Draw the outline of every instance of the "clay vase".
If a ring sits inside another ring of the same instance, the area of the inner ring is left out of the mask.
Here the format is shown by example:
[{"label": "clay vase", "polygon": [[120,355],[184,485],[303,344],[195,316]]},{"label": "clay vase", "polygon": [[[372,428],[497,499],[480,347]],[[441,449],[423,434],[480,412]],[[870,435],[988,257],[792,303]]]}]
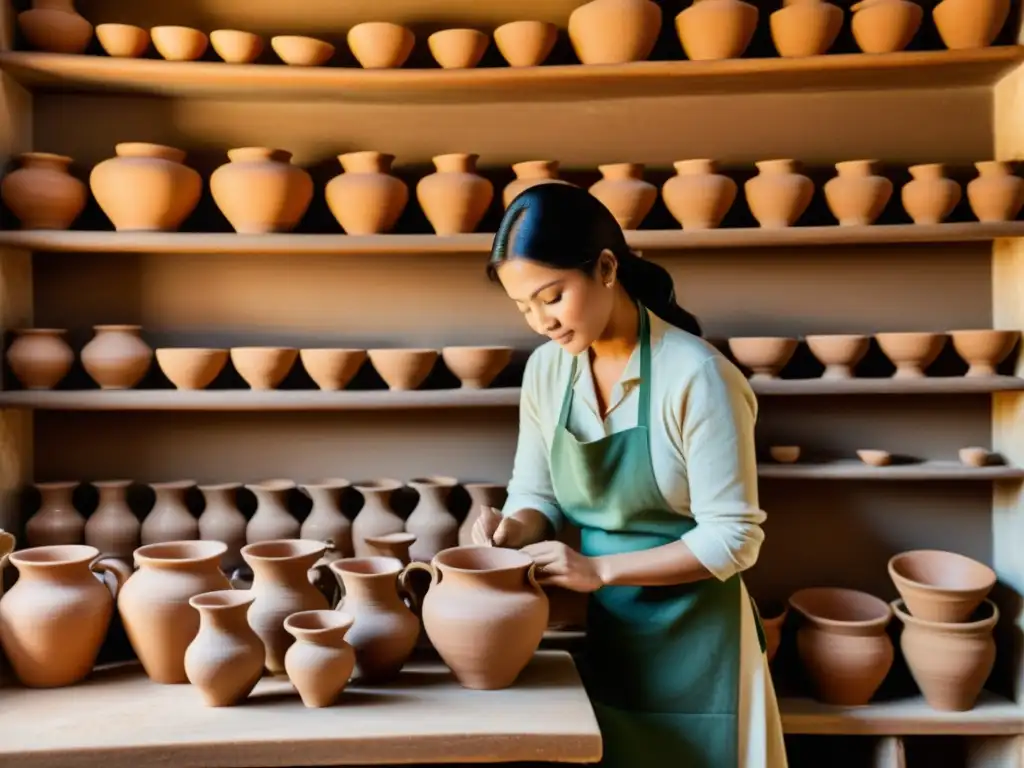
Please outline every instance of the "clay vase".
[{"label": "clay vase", "polygon": [[871,160],[843,161],[835,165],[838,175],[824,184],[824,188],[827,204],[841,226],[864,226],[873,224],[884,210],[893,192],[893,185],[890,180],[874,173],[877,161]]},{"label": "clay vase", "polygon": [[328,206],[341,227],[350,235],[367,235],[391,232],[408,203],[409,195],[408,187],[404,182],[389,173],[395,156],[371,150],[340,155],[339,160],[345,172],[326,183],[325,194]]},{"label": "clay vase", "polygon": [[548,598],[534,577],[534,565],[530,557],[520,551],[487,546],[479,547],[470,546],[448,549],[437,554],[430,565],[412,563],[411,569],[426,569],[432,572],[432,582],[422,605],[423,626],[431,642],[462,685],[467,688],[489,690],[510,687],[536,652],[548,624],[549,614]]},{"label": "clay vase", "polygon": [[472,529],[484,506],[501,510],[507,495],[506,485],[495,483],[481,483],[465,483],[463,486],[469,494],[471,501],[469,512],[459,528],[458,542],[459,546],[467,546],[472,545]]},{"label": "clay vase", "polygon": [[789,614],[788,605],[773,601],[765,603],[763,611],[759,605],[759,616],[765,638],[765,653],[767,661],[771,663],[774,659],[781,644],[782,636],[782,629]]},{"label": "clay vase", "polygon": [[863,53],[872,54],[889,53],[901,51],[907,47],[918,31],[923,19],[923,11],[920,5],[912,0],[863,0],[852,5],[851,29],[856,42]]},{"label": "clay vase", "polygon": [[332,559],[338,557],[352,557],[354,553],[352,542],[352,523],[341,510],[341,495],[351,484],[345,479],[336,479],[313,484],[305,484],[300,487],[312,501],[311,511],[301,525],[300,536],[304,539],[324,542],[329,548]]},{"label": "clay vase", "polygon": [[[95,548],[83,545],[59,545],[27,549],[9,554],[9,562],[17,568],[20,577],[12,588],[0,601],[0,645],[22,685],[34,688],[47,688],[71,685],[85,678],[91,671],[109,627],[116,593],[130,574],[130,569],[119,561],[99,559],[100,553]],[[115,578],[114,595],[97,574],[110,574]]]},{"label": "clay vase", "polygon": [[22,230],[67,230],[81,213],[87,201],[86,185],[70,174],[68,169],[72,161],[71,157],[41,152],[29,152],[19,156],[21,167],[5,176],[0,184],[0,196],[7,207],[20,221]]},{"label": "clay vase", "polygon": [[230,162],[217,168],[210,177],[210,190],[216,204],[236,232],[248,234],[260,234],[291,231],[301,220],[311,202],[314,190],[311,177],[305,170],[291,163],[292,153],[285,150],[261,147],[230,149],[227,154]]},{"label": "clay vase", "polygon": [[961,199],[962,193],[958,183],[945,177],[945,165],[938,163],[914,165],[908,169],[913,179],[901,188],[902,205],[915,224],[938,224],[945,220],[952,212]]},{"label": "clay vase", "polygon": [[397,676],[415,648],[420,631],[420,622],[402,598],[410,595],[405,583],[406,568],[396,559],[387,557],[358,557],[333,561],[329,566],[341,583],[344,596],[337,609],[353,617],[355,623],[346,638],[355,651],[355,664],[354,677],[363,683],[371,684],[388,682]]},{"label": "clay vase", "polygon": [[293,613],[309,610],[325,610],[330,608],[327,599],[310,581],[308,573],[325,552],[327,546],[321,542],[296,539],[287,540],[265,541],[248,545],[242,549],[242,556],[253,572],[252,594],[257,598],[248,611],[248,621],[265,646],[264,667],[273,674],[285,673],[284,656],[294,639],[284,628],[284,620]]},{"label": "clay vase", "polygon": [[353,520],[352,530],[354,553],[356,557],[365,557],[372,554],[364,541],[366,537],[402,532],[405,528],[405,521],[394,512],[390,504],[392,495],[403,485],[398,481],[390,479],[381,479],[357,484],[353,486],[364,497],[364,504]]},{"label": "clay vase", "polygon": [[176,231],[194,209],[202,194],[203,182],[197,171],[183,164],[187,153],[179,149],[157,144],[133,142],[116,144],[116,157],[105,160],[96,165],[90,173],[89,184],[97,203],[113,224],[117,231]]},{"label": "clay vase", "polygon": [[93,326],[96,335],[81,349],[80,356],[83,367],[92,379],[104,390],[133,388],[147,373],[152,363],[153,351],[141,337],[141,325],[114,324]]},{"label": "clay vase", "polygon": [[143,521],[141,528],[141,540],[143,545],[199,539],[198,522],[189,509],[185,500],[186,492],[196,485],[193,480],[182,480],[169,482],[151,483],[150,487],[155,493],[154,505]]},{"label": "clay vase", "polygon": [[1008,18],[1011,7],[1011,0],[944,0],[933,8],[932,16],[941,38],[949,50],[987,47],[992,44]]},{"label": "clay vase", "polygon": [[783,8],[772,13],[770,17],[770,28],[773,41],[781,57],[805,57],[825,54],[832,46],[842,27],[843,21],[843,12],[841,8],[823,0],[783,0]]},{"label": "clay vase", "polygon": [[759,10],[757,6],[740,0],[694,0],[693,4],[679,13],[675,18],[676,31],[686,56],[691,60],[716,60],[737,58],[741,57],[751,42],[759,21]]},{"label": "clay vase", "polygon": [[225,483],[210,485],[200,485],[199,489],[205,500],[205,507],[198,520],[198,533],[201,540],[223,542],[227,548],[221,559],[221,569],[230,573],[244,564],[239,550],[246,544],[246,534],[247,520],[237,505],[237,492],[242,486],[238,483]]},{"label": "clay vase", "polygon": [[140,545],[141,523],[128,506],[126,499],[126,491],[131,484],[130,480],[93,481],[92,485],[97,488],[99,497],[97,506],[86,522],[84,532],[86,544],[94,547],[106,556],[114,557],[131,564],[133,551]]},{"label": "clay vase", "polygon": [[435,156],[433,161],[437,171],[424,177],[417,183],[416,192],[418,203],[437,234],[444,235],[473,232],[486,212],[493,198],[493,184],[476,173],[477,154],[454,153]]},{"label": "clay vase", "polygon": [[76,545],[82,543],[85,524],[85,519],[74,506],[72,496],[78,482],[38,482],[34,485],[41,497],[40,507],[26,524],[26,541],[30,547],[36,547],[62,545]]},{"label": "clay vase", "polygon": [[796,172],[797,162],[790,159],[780,159],[756,162],[759,174],[745,182],[744,189],[748,205],[752,214],[762,228],[782,228],[794,225],[809,205],[814,195],[814,184],[809,178]]},{"label": "clay vase", "polygon": [[194,640],[199,628],[199,614],[188,604],[191,598],[201,593],[229,589],[231,585],[218,566],[226,547],[222,542],[202,541],[179,541],[142,546],[133,553],[137,569],[121,590],[118,599],[118,609],[130,642],[149,678],[160,684],[187,683],[184,662],[186,648]]},{"label": "clay vase", "polygon": [[538,184],[547,183],[568,183],[558,178],[559,162],[555,160],[534,160],[513,164],[511,167],[516,176],[514,180],[504,187],[502,194],[503,205],[506,209],[515,197],[527,189]]},{"label": "clay vase", "polygon": [[17,18],[20,31],[34,48],[44,51],[67,54],[82,54],[91,42],[93,31],[93,25],[75,11],[73,0],[33,0],[32,9],[19,13]]},{"label": "clay vase", "polygon": [[185,672],[189,682],[198,689],[206,706],[217,707],[236,705],[248,696],[262,676],[264,667],[264,649],[262,641],[249,625],[246,613],[257,597],[250,590],[229,590],[211,591],[191,598],[188,604],[199,613],[199,628],[194,640],[187,647],[184,659]]},{"label": "clay vase", "polygon": [[684,230],[704,230],[718,227],[735,200],[738,188],[735,182],[727,176],[718,173],[715,161],[708,159],[695,159],[674,162],[676,175],[666,181],[662,188],[662,197],[670,213],[680,224]]},{"label": "clay vase", "polygon": [[325,611],[304,611],[293,614],[284,621],[284,629],[295,638],[295,642],[288,650],[285,657],[285,668],[289,678],[297,690],[304,705],[310,708],[326,707],[335,703],[348,683],[355,666],[355,651],[345,638],[355,621],[350,614],[325,609]]},{"label": "clay vase", "polygon": [[894,648],[885,628],[893,616],[889,604],[868,594],[852,590],[833,588],[812,588],[798,591],[789,598],[790,606],[805,620],[797,633],[797,647],[800,659],[814,687],[817,698],[824,703],[845,706],[861,706],[869,702],[890,670],[894,659]]},{"label": "clay vase", "polygon": [[291,513],[288,506],[288,495],[297,487],[291,480],[269,480],[260,483],[248,484],[244,487],[256,496],[257,504],[254,515],[248,522],[246,530],[246,541],[251,544],[259,542],[283,539],[294,539],[298,537],[301,527],[300,523]]},{"label": "clay vase", "polygon": [[592,0],[575,9],[569,16],[568,33],[573,49],[582,64],[618,64],[646,60],[652,51],[662,25],[662,14],[660,6],[650,0]]},{"label": "clay vase", "polygon": [[623,230],[634,230],[638,228],[651,209],[659,194],[656,187],[642,178],[644,165],[639,163],[615,163],[598,166],[603,178],[589,188],[589,192],[603,203],[612,213]]},{"label": "clay vase", "polygon": [[17,337],[8,349],[6,357],[14,375],[25,388],[31,390],[39,390],[52,389],[66,376],[74,361],[74,352],[64,339],[66,329],[29,328],[16,331]]},{"label": "clay vase", "polygon": [[972,210],[980,222],[998,222],[1015,220],[1024,202],[1024,180],[1014,174],[1009,163],[996,161],[975,162],[979,175],[967,184],[967,197]]},{"label": "clay vase", "polygon": [[410,557],[415,561],[429,561],[441,550],[456,546],[458,542],[458,522],[449,509],[448,502],[451,491],[457,483],[456,478],[444,477],[415,478],[406,483],[419,493],[419,501],[405,523],[405,531],[417,537],[410,549]]},{"label": "clay vase", "polygon": [[896,617],[905,625],[900,640],[900,646],[912,676],[930,707],[940,711],[967,711],[973,708],[993,668],[996,656],[996,645],[992,634],[999,617],[999,610],[992,601],[986,599],[971,619],[964,623],[944,623],[928,621],[914,617],[906,610],[902,600],[896,600],[891,604]]}]

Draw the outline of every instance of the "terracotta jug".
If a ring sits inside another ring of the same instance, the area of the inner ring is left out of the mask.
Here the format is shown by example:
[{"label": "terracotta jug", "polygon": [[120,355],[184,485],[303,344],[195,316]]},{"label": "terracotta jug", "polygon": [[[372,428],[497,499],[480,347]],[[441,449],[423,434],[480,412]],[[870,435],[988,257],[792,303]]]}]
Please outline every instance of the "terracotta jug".
[{"label": "terracotta jug", "polygon": [[935,24],[946,48],[952,49],[965,49],[986,47],[992,44],[1004,25],[1011,9],[1011,0],[944,0],[933,7],[932,13]]},{"label": "terracotta jug", "polygon": [[901,51],[907,47],[918,31],[923,19],[923,11],[920,5],[912,0],[863,0],[850,6],[852,12],[851,29],[856,42],[862,52],[870,54],[889,53]]},{"label": "terracotta jug", "polygon": [[416,189],[417,201],[437,234],[444,235],[473,232],[486,212],[493,199],[493,184],[476,173],[478,154],[464,153],[452,153],[435,156],[433,161],[437,171],[419,180]]},{"label": "terracotta jug", "polygon": [[289,678],[299,693],[305,707],[314,708],[330,706],[335,703],[348,683],[355,666],[355,651],[345,638],[354,621],[352,615],[338,611],[325,610],[321,611],[305,611],[292,614],[284,622],[285,630],[295,638],[295,642],[288,650],[285,657],[285,668]]},{"label": "terracotta jug", "polygon": [[86,544],[95,547],[106,556],[115,557],[127,563],[131,564],[133,551],[140,545],[141,523],[128,506],[126,499],[126,491],[131,484],[130,480],[93,481],[92,485],[97,488],[99,496],[98,505],[86,522],[84,531]]},{"label": "terracotta jug", "polygon": [[302,485],[302,489],[313,501],[310,513],[303,522],[300,531],[301,538],[323,542],[328,545],[330,559],[353,556],[352,533],[352,525],[341,509],[341,495],[351,484],[343,478]]},{"label": "terracotta jug", "polygon": [[484,506],[501,510],[507,494],[505,485],[496,483],[479,483],[465,483],[463,486],[469,494],[471,501],[470,508],[464,520],[459,529],[459,546],[472,545],[472,529]]},{"label": "terracotta jug", "polygon": [[77,482],[59,481],[38,483],[34,484],[41,497],[40,506],[26,524],[26,539],[29,547],[35,547],[59,545],[76,545],[82,543],[85,524],[85,519],[73,504],[73,491],[78,486]]},{"label": "terracotta jug", "polygon": [[394,512],[391,506],[391,499],[395,491],[403,486],[399,481],[385,478],[356,484],[355,488],[364,497],[364,504],[353,520],[352,531],[354,552],[356,557],[366,557],[371,553],[364,540],[370,536],[378,536],[405,531],[405,521]]},{"label": "terracotta jug", "polygon": [[952,212],[961,199],[962,194],[959,184],[955,181],[945,177],[945,165],[938,163],[911,166],[908,170],[914,179],[904,185],[901,191],[902,205],[915,224],[937,224],[943,222]]},{"label": "terracotta jug", "polygon": [[415,543],[411,546],[410,553],[411,560],[428,561],[441,550],[456,546],[458,541],[458,522],[448,508],[450,493],[457,483],[456,478],[446,477],[426,477],[409,480],[407,485],[416,490],[419,495],[418,503],[406,521],[405,530],[416,537]]},{"label": "terracotta jug", "polygon": [[559,168],[559,162],[555,160],[534,160],[513,164],[511,167],[517,178],[504,187],[502,194],[503,205],[507,208],[513,199],[528,188],[543,183],[568,183],[558,178]]},{"label": "terracotta jug", "polygon": [[717,228],[731,207],[737,195],[738,188],[735,182],[727,176],[718,173],[715,161],[708,159],[695,159],[674,162],[676,175],[666,181],[662,188],[662,196],[669,211],[685,230],[699,230]]},{"label": "terracotta jug", "polygon": [[363,151],[343,154],[338,157],[344,172],[327,183],[325,191],[326,200],[332,213],[348,235],[366,235],[391,232],[408,203],[409,193],[407,185],[401,180],[391,175],[391,167],[394,160],[394,155],[373,151]]},{"label": "terracotta jug", "polygon": [[820,0],[783,0],[783,7],[770,15],[770,28],[773,41],[781,57],[806,57],[826,54],[832,46],[842,27],[843,21],[843,11],[839,6]]},{"label": "terracotta jug", "polygon": [[646,60],[652,51],[661,28],[662,16],[660,6],[650,0],[592,0],[575,9],[569,16],[568,31],[570,41],[579,60],[584,64],[617,64]]},{"label": "terracotta jug", "polygon": [[147,674],[156,683],[171,684],[187,682],[184,664],[185,650],[194,639],[199,629],[199,614],[188,604],[191,598],[202,593],[227,589],[232,587],[218,565],[226,547],[222,542],[200,541],[182,541],[145,545],[136,550],[134,556],[137,569],[121,590],[118,599],[118,609],[130,642]]},{"label": "terracotta jug", "polygon": [[292,153],[285,150],[261,147],[230,149],[227,154],[230,162],[217,168],[210,177],[210,190],[216,204],[237,233],[256,234],[291,231],[300,222],[313,197],[313,183],[309,174],[303,169],[291,163]]},{"label": "terracotta jug", "polygon": [[651,209],[657,198],[657,188],[642,178],[644,167],[641,163],[615,163],[598,166],[603,178],[589,188],[589,192],[603,203],[612,213],[623,230],[633,230],[638,228]]},{"label": "terracotta jug", "polygon": [[93,326],[96,335],[81,349],[80,357],[83,367],[93,380],[103,389],[128,389],[138,384],[148,371],[153,360],[153,351],[141,337],[141,325],[114,324]]},{"label": "terracotta jug", "polygon": [[874,224],[885,208],[893,192],[893,185],[890,180],[875,173],[877,161],[871,160],[856,160],[841,162],[835,165],[838,175],[824,184],[824,188],[827,204],[841,226],[862,226]]},{"label": "terracotta jug", "polygon": [[694,60],[714,60],[740,58],[750,44],[758,24],[759,10],[757,6],[740,0],[694,0],[693,4],[679,13],[675,18],[676,31],[687,58]]},{"label": "terracotta jug", "polygon": [[21,32],[33,47],[45,51],[67,54],[81,54],[86,50],[93,36],[93,25],[75,11],[73,0],[32,0],[32,9],[18,13],[18,24]]},{"label": "terracotta jug", "polygon": [[59,545],[26,549],[9,555],[9,562],[17,568],[20,577],[10,591],[0,599],[0,645],[22,685],[35,688],[68,686],[84,679],[91,671],[108,629],[113,612],[114,596],[98,575],[108,573],[115,578],[114,594],[130,574],[130,569],[119,561],[99,559],[100,553],[93,547],[82,545]]},{"label": "terracotta jug", "polygon": [[52,389],[66,376],[74,361],[74,352],[64,339],[66,329],[29,328],[16,330],[17,337],[8,349],[6,357],[14,375],[26,389],[35,390]]},{"label": "terracotta jug", "polygon": [[221,569],[230,573],[244,564],[239,550],[246,544],[246,534],[247,520],[237,506],[237,491],[242,485],[238,483],[224,483],[211,485],[200,485],[199,489],[205,498],[205,507],[198,520],[199,539],[223,542],[227,548],[221,559]]},{"label": "terracotta jug", "polygon": [[19,220],[23,229],[38,229],[67,230],[85,208],[87,197],[85,184],[70,174],[68,169],[72,161],[71,157],[41,152],[29,152],[19,156],[21,167],[5,176],[0,184],[0,195],[4,203]]},{"label": "terracotta jug", "polygon": [[248,621],[266,647],[264,665],[273,675],[285,672],[284,661],[285,654],[294,640],[283,627],[286,616],[301,611],[330,609],[327,599],[310,581],[309,572],[326,551],[326,545],[318,541],[293,539],[289,540],[264,541],[250,544],[242,549],[242,556],[253,572],[252,592],[256,599],[248,612]]},{"label": "terracotta jug", "polygon": [[212,707],[231,706],[239,703],[248,696],[262,676],[264,668],[264,647],[261,640],[249,625],[246,613],[257,597],[250,590],[228,590],[211,591],[190,598],[189,605],[199,613],[199,629],[194,639],[187,647],[184,659],[185,671],[189,682],[198,689],[205,704]]},{"label": "terracotta jug", "polygon": [[185,501],[187,491],[195,486],[195,482],[191,480],[182,480],[169,482],[151,483],[150,487],[155,493],[154,505],[143,521],[141,528],[141,540],[143,545],[198,539],[199,535],[198,522],[189,509]]},{"label": "terracotta jug", "polygon": [[1024,202],[1024,180],[1014,174],[1009,163],[997,161],[975,162],[979,175],[967,184],[967,197],[973,212],[979,221],[986,222],[1010,221],[1016,219]]},{"label": "terracotta jug", "polygon": [[248,484],[244,487],[256,496],[257,504],[255,513],[248,522],[246,530],[246,539],[249,544],[265,541],[271,541],[283,539],[295,539],[300,535],[301,523],[291,514],[288,504],[289,495],[297,486],[290,480],[280,480],[268,480],[260,483]]},{"label": "terracotta jug", "polygon": [[788,159],[757,161],[758,175],[748,180],[744,185],[745,195],[752,214],[762,228],[781,228],[791,226],[795,224],[811,202],[814,192],[813,182],[807,177],[798,173],[796,161]]}]

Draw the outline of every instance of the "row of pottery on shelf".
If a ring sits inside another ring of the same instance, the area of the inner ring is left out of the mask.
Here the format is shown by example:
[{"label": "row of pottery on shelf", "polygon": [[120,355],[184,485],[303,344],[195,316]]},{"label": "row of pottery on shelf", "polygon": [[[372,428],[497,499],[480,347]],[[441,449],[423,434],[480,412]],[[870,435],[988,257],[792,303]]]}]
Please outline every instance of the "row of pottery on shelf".
[{"label": "row of pottery on shelf", "polygon": [[[958,459],[963,466],[979,468],[1002,462],[1002,457],[981,446],[970,446],[959,449],[958,454]],[[802,453],[802,448],[798,445],[774,445],[769,447],[769,455],[773,461],[783,464],[790,464],[798,462]],[[878,449],[859,449],[855,452],[859,460],[865,464],[878,467],[889,466],[893,460],[892,452]]]}]

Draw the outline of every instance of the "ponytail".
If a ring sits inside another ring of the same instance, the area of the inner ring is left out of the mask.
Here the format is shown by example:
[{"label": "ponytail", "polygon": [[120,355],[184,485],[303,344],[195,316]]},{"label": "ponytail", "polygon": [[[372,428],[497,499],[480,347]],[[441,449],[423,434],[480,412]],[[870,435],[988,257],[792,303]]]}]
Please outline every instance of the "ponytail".
[{"label": "ponytail", "polygon": [[669,324],[696,336],[702,336],[702,329],[696,317],[678,304],[676,299],[673,279],[666,269],[639,256],[627,248],[623,254],[616,254],[618,259],[618,277],[627,293],[664,321]]}]

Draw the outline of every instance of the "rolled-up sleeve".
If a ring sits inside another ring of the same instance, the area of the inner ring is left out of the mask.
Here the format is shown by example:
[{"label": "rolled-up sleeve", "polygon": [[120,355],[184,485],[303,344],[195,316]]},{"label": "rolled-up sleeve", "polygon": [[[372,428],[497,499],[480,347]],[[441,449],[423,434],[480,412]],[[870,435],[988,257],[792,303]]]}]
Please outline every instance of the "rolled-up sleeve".
[{"label": "rolled-up sleeve", "polygon": [[750,567],[756,562],[764,536],[761,526],[767,515],[759,508],[754,432],[758,406],[752,390],[741,372],[725,358],[717,356],[706,360],[685,390],[682,412],[681,437],[689,485],[691,513],[698,525],[682,537],[696,558],[717,578],[724,581],[733,575]]}]

